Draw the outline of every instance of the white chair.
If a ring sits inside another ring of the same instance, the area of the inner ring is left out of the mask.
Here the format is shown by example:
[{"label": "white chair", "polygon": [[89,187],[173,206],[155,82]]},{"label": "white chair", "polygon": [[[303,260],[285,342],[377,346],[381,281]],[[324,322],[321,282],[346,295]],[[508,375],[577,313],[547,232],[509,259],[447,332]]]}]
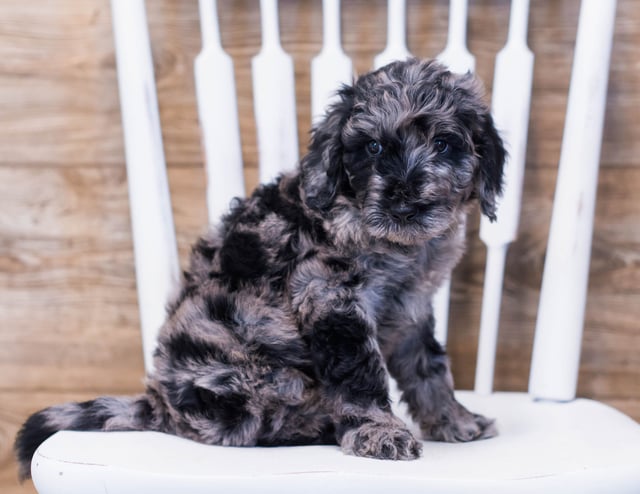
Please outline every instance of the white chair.
[{"label": "white chair", "polygon": [[[489,249],[475,392],[458,392],[458,399],[471,409],[497,419],[500,435],[492,440],[461,444],[425,443],[423,459],[411,462],[390,462],[350,457],[331,446],[264,448],[238,448],[207,446],[169,435],[147,432],[58,432],[40,446],[32,462],[33,481],[40,494],[260,492],[396,492],[407,489],[433,493],[514,493],[519,492],[640,493],[640,425],[606,405],[575,397],[588,268],[607,76],[615,10],[615,0],[583,0],[582,4],[556,196],[539,311],[529,393],[491,393],[504,256],[517,228],[533,57],[526,47],[528,0],[513,0],[509,40],[497,63],[493,104],[497,123],[503,127],[511,153],[501,223],[483,227],[481,235]],[[177,278],[178,266],[143,0],[112,0],[120,89],[125,135],[145,361],[149,371],[155,336],[163,318],[165,300]],[[243,189],[231,61],[221,50],[214,0],[201,1],[204,47],[195,69],[208,170],[210,215],[217,216],[230,197]],[[270,141],[275,147],[261,151],[261,166],[271,173],[273,156],[291,156],[280,138],[296,131],[292,94],[284,94],[277,109],[282,110],[279,125],[261,126],[260,121],[272,107],[256,110],[261,144]],[[259,57],[275,59],[284,68],[289,63],[278,41],[277,0],[261,0],[265,47]],[[331,80],[339,80],[351,70],[334,38],[328,54],[340,61]],[[452,0],[456,26],[466,23],[466,1]],[[327,22],[336,22],[337,0],[326,0]],[[404,12],[404,1],[389,0],[389,9]],[[326,95],[326,81],[319,80],[313,90]],[[206,97],[212,84],[225,98]],[[231,125],[215,125],[219,114]],[[339,37],[335,24],[324,31]],[[260,89],[266,99],[273,86]],[[220,163],[236,165],[222,170]],[[259,72],[261,58],[253,66]]]}]

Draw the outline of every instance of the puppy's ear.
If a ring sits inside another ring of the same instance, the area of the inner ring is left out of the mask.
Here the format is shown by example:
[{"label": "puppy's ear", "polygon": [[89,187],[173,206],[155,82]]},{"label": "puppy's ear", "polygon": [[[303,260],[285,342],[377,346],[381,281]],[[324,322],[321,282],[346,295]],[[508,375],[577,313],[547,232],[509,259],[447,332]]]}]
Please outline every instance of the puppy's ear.
[{"label": "puppy's ear", "polygon": [[332,202],[338,189],[343,173],[343,165],[342,160],[343,146],[341,137],[343,128],[350,116],[353,105],[354,91],[351,86],[344,86],[338,91],[339,100],[330,106],[322,120],[313,128],[307,155],[301,160],[301,178],[303,197],[307,205],[314,209],[326,209]]},{"label": "puppy's ear", "polygon": [[501,138],[495,126],[490,110],[484,101],[484,90],[480,81],[470,73],[459,76],[455,76],[454,93],[460,104],[460,115],[471,130],[475,153],[479,161],[479,166],[476,172],[474,196],[479,199],[482,212],[492,221],[496,221],[496,197],[502,193],[503,175],[506,152]]},{"label": "puppy's ear", "polygon": [[475,138],[475,147],[479,158],[480,164],[476,181],[476,193],[479,198],[482,212],[492,221],[496,221],[496,197],[502,194],[503,174],[506,152],[501,138],[495,127],[491,114],[487,111],[481,118],[481,124]]}]

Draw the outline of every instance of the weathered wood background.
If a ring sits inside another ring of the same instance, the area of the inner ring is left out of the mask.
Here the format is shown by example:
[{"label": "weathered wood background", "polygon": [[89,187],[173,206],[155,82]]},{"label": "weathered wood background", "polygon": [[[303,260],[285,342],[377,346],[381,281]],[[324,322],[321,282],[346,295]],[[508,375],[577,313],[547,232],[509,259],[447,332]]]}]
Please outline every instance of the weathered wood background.
[{"label": "weathered wood background", "polygon": [[[11,449],[14,433],[27,414],[49,404],[107,394],[135,393],[141,390],[143,373],[122,137],[109,4],[107,0],[53,0],[44,2],[0,1],[0,492],[29,492],[33,486],[18,487]],[[598,197],[579,395],[604,400],[640,420],[640,199],[640,9],[637,0],[619,0]],[[534,90],[520,237],[509,252],[497,368],[498,390],[525,390],[562,133],[579,6],[579,0],[532,1],[529,43],[536,56]],[[204,178],[195,104],[192,65],[200,45],[196,0],[148,0],[147,5],[173,206],[183,264],[190,244],[206,226]],[[469,228],[469,253],[454,273],[450,348],[458,388],[472,387],[485,251],[478,239],[477,215]],[[224,46],[235,59],[247,181],[251,189],[256,183],[256,137],[252,118],[250,58],[259,51],[260,35],[258,1],[219,1]],[[321,49],[321,1],[281,0],[282,45],[295,59],[301,146],[308,140],[310,59]],[[343,1],[343,44],[361,74],[385,45],[386,17],[384,1]],[[469,47],[477,58],[477,71],[490,90],[495,55],[507,38],[508,0],[470,0]],[[443,49],[446,35],[448,1],[408,1],[410,50],[419,57],[432,57]]]}]

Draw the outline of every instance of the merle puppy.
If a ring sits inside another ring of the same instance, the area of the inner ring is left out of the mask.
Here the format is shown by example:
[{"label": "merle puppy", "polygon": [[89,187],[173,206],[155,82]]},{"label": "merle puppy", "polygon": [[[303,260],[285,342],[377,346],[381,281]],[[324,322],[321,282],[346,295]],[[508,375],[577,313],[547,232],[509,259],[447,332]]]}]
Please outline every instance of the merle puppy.
[{"label": "merle puppy", "polygon": [[58,430],[150,430],[171,433],[208,444],[239,446],[338,443],[346,454],[403,461],[420,456],[421,444],[390,409],[388,374],[394,377],[424,438],[443,441],[468,441],[496,434],[492,421],[470,412],[455,400],[447,356],[434,337],[431,297],[462,255],[467,214],[478,201],[484,214],[494,219],[496,195],[500,193],[505,152],[478,83],[472,75],[454,75],[436,62],[398,61],[357,79],[353,86],[341,88],[339,98],[313,132],[309,148],[297,172],[258,188],[249,199],[237,201],[218,227],[197,242],[178,297],[170,305],[154,359],[155,371],[146,381],[146,393],[136,397],[102,397],[91,401],[53,406],[31,416],[18,434],[15,446],[23,477],[29,475],[29,462],[38,445]]}]

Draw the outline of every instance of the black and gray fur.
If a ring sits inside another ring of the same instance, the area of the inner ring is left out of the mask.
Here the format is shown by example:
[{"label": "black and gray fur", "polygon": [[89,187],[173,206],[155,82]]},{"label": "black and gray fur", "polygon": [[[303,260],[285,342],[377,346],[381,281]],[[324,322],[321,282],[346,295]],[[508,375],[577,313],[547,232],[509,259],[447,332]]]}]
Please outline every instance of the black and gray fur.
[{"label": "black and gray fur", "polygon": [[280,177],[277,182],[259,187],[247,200],[237,201],[219,226],[196,243],[178,298],[170,304],[155,356],[155,373],[147,378],[145,394],[128,398],[103,397],[91,401],[50,407],[31,416],[18,434],[15,447],[23,478],[29,475],[29,462],[38,445],[57,430],[150,430],[166,432],[209,444],[239,446],[338,443],[346,454],[401,460],[418,458],[422,445],[390,410],[388,374],[394,377],[424,438],[445,441],[467,441],[495,435],[492,421],[470,412],[455,400],[447,356],[433,336],[432,296],[463,254],[466,217],[478,201],[484,214],[493,219],[506,155],[476,79],[471,75],[456,76],[435,62],[397,62],[364,76],[339,91],[339,99],[313,131],[309,149],[297,172]]}]

